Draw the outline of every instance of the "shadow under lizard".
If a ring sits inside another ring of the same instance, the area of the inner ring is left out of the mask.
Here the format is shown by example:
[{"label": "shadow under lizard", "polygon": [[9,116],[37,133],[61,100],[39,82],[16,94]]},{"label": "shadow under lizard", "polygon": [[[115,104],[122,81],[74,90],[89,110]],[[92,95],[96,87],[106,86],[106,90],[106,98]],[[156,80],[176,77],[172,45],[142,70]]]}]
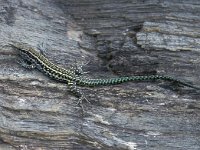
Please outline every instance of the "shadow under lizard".
[{"label": "shadow under lizard", "polygon": [[19,54],[21,58],[21,63],[23,67],[31,69],[37,68],[39,70],[44,73],[51,78],[68,84],[70,88],[70,91],[76,95],[79,99],[77,103],[82,105],[82,100],[87,100],[83,94],[77,87],[76,85],[82,86],[91,87],[102,85],[106,86],[107,85],[119,84],[122,83],[130,81],[150,81],[161,80],[174,82],[188,87],[194,88],[199,90],[200,88],[185,82],[176,79],[169,76],[157,75],[153,75],[133,76],[128,76],[112,78],[98,79],[90,79],[80,76],[81,72],[76,68],[72,69],[65,69],[58,66],[49,61],[45,56],[38,52],[33,48],[23,43],[14,42],[9,44],[10,45],[19,51]]}]

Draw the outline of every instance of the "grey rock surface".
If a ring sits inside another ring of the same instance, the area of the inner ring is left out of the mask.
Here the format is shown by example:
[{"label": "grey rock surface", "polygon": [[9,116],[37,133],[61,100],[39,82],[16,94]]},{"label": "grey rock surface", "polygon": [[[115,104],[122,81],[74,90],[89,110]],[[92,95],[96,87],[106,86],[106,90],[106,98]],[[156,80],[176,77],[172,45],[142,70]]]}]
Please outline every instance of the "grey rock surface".
[{"label": "grey rock surface", "polygon": [[163,149],[192,150],[200,150],[200,91],[185,87],[178,87],[172,83],[159,81],[151,82],[133,82],[117,85],[91,88],[80,87],[92,104],[84,103],[85,113],[76,104],[77,98],[69,92],[66,84],[53,81],[38,71],[25,69],[17,63],[18,59],[17,52],[8,45],[12,41],[27,43],[36,49],[42,45],[46,48],[45,53],[49,60],[65,68],[69,68],[77,62],[83,64],[90,62],[82,69],[89,72],[83,76],[94,78],[104,78],[129,75],[159,74],[172,76],[181,80],[200,85],[200,53],[199,48],[200,26],[200,2],[196,0],[187,1],[165,0],[160,1],[154,0],[143,1],[133,0],[59,0],[55,1],[47,0],[34,0],[30,1],[22,0],[5,1],[0,0],[0,103],[0,149],[7,149],[106,149],[136,149],[159,150]]}]

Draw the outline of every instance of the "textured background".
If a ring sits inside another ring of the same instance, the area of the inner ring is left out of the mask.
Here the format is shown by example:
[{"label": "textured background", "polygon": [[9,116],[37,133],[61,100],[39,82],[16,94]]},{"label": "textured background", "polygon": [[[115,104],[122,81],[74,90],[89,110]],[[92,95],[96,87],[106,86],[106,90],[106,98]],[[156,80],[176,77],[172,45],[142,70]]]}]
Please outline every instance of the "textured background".
[{"label": "textured background", "polygon": [[17,52],[8,46],[8,42],[15,41],[27,43],[36,48],[43,43],[46,48],[46,56],[53,62],[63,67],[68,68],[77,62],[81,64],[90,61],[83,69],[89,73],[84,76],[94,78],[104,78],[127,75],[164,74],[200,85],[200,0],[194,0],[95,0],[34,0],[30,1],[24,0],[14,0],[10,1],[0,0],[0,131],[0,149],[61,149],[133,149],[161,150],[161,149],[200,150],[200,92],[186,87],[178,87],[168,82],[145,82],[125,83],[120,85],[91,88],[81,88],[92,104],[84,103],[85,113],[81,111],[80,107],[76,106],[77,98],[69,92],[67,85],[53,81],[36,70],[27,70],[17,64]]}]

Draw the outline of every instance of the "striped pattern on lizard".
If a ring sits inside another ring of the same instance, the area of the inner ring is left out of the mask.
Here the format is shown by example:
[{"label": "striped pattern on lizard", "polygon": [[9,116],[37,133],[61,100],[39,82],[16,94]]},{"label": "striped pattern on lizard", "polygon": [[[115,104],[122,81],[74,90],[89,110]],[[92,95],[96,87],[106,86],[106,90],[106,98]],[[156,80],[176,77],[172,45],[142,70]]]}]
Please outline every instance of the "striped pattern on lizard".
[{"label": "striped pattern on lizard", "polygon": [[83,94],[77,87],[77,85],[81,86],[92,87],[102,85],[106,86],[107,85],[119,84],[122,83],[130,81],[148,81],[161,80],[174,82],[185,86],[197,89],[200,89],[200,88],[190,84],[173,78],[169,76],[157,75],[147,75],[139,76],[119,77],[114,78],[96,79],[89,79],[84,77],[80,75],[81,73],[77,68],[73,69],[65,69],[58,66],[51,62],[43,55],[33,48],[26,44],[15,42],[8,44],[10,45],[19,51],[19,54],[21,58],[21,65],[26,68],[32,69],[36,68],[40,71],[44,73],[51,78],[60,81],[69,85],[70,89],[70,91],[74,93],[79,99],[77,104],[82,104],[82,100],[87,100]]}]

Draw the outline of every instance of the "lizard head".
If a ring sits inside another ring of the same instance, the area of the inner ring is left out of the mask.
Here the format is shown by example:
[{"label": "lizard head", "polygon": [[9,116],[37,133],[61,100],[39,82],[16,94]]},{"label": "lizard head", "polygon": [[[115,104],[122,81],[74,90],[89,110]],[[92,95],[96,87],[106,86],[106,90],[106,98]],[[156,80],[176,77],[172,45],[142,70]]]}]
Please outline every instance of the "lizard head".
[{"label": "lizard head", "polygon": [[26,53],[30,52],[29,51],[29,49],[27,45],[22,43],[17,42],[16,42],[9,43],[10,46],[16,49],[21,52]]},{"label": "lizard head", "polygon": [[34,51],[32,47],[27,44],[15,42],[11,42],[13,43],[9,43],[10,46],[17,50],[18,50],[20,56],[25,60],[29,62],[33,63],[35,62],[35,58],[33,57],[36,57],[38,55],[36,51]]}]

